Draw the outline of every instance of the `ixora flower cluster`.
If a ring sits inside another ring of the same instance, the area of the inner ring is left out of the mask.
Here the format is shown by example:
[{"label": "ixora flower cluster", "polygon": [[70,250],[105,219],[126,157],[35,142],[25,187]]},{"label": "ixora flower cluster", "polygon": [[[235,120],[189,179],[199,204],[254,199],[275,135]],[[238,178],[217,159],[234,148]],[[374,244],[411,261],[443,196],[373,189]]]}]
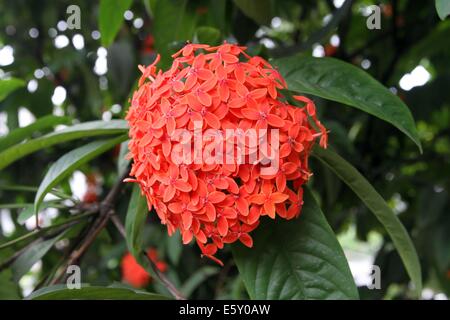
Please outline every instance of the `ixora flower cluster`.
[{"label": "ixora flower cluster", "polygon": [[[214,47],[206,45],[188,43],[178,52],[173,55],[174,60],[170,69],[164,72],[155,68],[159,58],[149,67],[139,66],[142,73],[138,90],[134,93],[127,116],[130,127],[129,158],[133,159],[129,182],[138,182],[148,202],[149,211],[154,208],[170,236],[179,228],[185,245],[195,239],[203,254],[221,264],[213,255],[227,243],[232,243],[238,240],[248,247],[252,247],[253,241],[249,233],[258,226],[260,217],[266,215],[274,219],[276,215],[287,220],[299,216],[303,202],[302,186],[311,175],[308,165],[308,157],[316,138],[320,138],[320,146],[327,147],[327,131],[317,118],[314,103],[306,97],[294,96],[301,106],[292,106],[278,90],[286,88],[286,83],[279,73],[265,60],[258,56],[250,57],[243,47],[227,43]],[[207,150],[222,161],[195,161],[175,162],[173,155],[184,142],[175,134],[181,129],[191,133],[199,128],[202,133],[213,131],[226,137],[219,144],[228,144],[233,139],[231,151],[245,156],[242,162],[237,156],[210,150],[210,138],[195,143],[190,152],[194,155]],[[246,137],[246,132],[257,130],[271,142],[251,144]],[[264,172],[268,162],[263,159],[276,160],[276,170]],[[244,160],[252,157],[263,144],[268,151],[250,161]],[[235,134],[231,136],[226,133],[233,129]]]}]

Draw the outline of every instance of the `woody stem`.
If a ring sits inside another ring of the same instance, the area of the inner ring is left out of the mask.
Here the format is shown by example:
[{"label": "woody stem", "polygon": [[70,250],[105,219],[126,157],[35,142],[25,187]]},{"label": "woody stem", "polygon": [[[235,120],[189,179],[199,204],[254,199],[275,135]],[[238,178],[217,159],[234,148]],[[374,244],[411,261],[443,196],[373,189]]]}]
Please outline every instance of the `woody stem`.
[{"label": "woody stem", "polygon": [[90,226],[89,226],[85,237],[77,248],[71,252],[67,261],[63,265],[59,273],[51,282],[51,284],[56,284],[65,278],[67,267],[78,262],[79,260],[90,247],[98,235],[106,225],[109,219],[114,213],[113,207],[117,197],[119,194],[123,186],[123,181],[128,175],[127,169],[118,179],[113,186],[103,201],[99,205],[97,209],[99,211],[99,215],[92,221]]},{"label": "woody stem", "polygon": [[[168,291],[172,294],[175,299],[180,300],[184,300],[186,299],[179,291],[171,281],[160,271],[159,270],[154,262],[143,252],[144,257],[145,256],[149,263],[152,269],[154,274],[157,276],[159,281],[163,284],[164,284]],[[121,235],[125,238],[126,238],[126,232],[124,227],[122,223],[117,215],[112,215],[111,220],[118,230]]]}]

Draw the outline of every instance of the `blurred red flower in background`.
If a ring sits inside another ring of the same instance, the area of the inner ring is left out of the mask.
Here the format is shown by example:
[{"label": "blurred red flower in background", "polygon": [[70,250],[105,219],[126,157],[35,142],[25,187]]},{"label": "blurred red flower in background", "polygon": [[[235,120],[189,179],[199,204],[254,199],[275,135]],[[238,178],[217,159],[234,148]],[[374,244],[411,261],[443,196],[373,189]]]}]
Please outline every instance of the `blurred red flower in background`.
[{"label": "blurred red flower in background", "polygon": [[[123,257],[121,262],[122,280],[127,283],[136,288],[141,288],[146,286],[150,283],[151,277],[149,273],[139,264],[131,254],[127,252]],[[155,264],[159,271],[164,272],[166,271],[167,267],[166,263],[158,260],[158,254],[155,248],[150,248],[147,252],[148,257],[152,260]]]}]

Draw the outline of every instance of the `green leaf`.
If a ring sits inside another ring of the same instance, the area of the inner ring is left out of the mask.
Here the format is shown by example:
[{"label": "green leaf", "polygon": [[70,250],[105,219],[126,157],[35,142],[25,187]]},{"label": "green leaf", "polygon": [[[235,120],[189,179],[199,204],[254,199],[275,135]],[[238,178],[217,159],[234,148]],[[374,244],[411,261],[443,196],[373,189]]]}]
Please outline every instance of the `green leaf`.
[{"label": "green leaf", "polygon": [[4,79],[0,80],[0,102],[5,99],[8,95],[17,89],[24,86],[26,84],[23,80],[15,78],[11,78],[9,79]]},{"label": "green leaf", "polygon": [[411,239],[402,223],[381,196],[363,176],[349,163],[344,159],[334,152],[320,148],[314,148],[313,155],[327,166],[344,182],[350,187],[363,202],[374,214],[384,227],[391,238],[413,283],[418,294],[420,294],[422,287],[421,267],[418,256]]},{"label": "green leaf", "polygon": [[19,143],[25,139],[31,136],[36,132],[50,128],[60,124],[67,124],[70,122],[70,118],[66,117],[60,117],[52,115],[48,115],[39,119],[33,123],[25,127],[19,128],[14,130],[7,135],[0,138],[0,150],[4,150],[9,147],[15,144]]},{"label": "green leaf", "polygon": [[137,259],[141,259],[141,254],[144,248],[142,246],[142,233],[145,225],[145,221],[148,217],[148,209],[146,199],[141,195],[141,191],[139,185],[134,185],[132,195],[130,200],[125,223],[126,234],[126,238],[128,249],[133,256]]},{"label": "green leaf", "polygon": [[439,16],[441,20],[445,20],[445,19],[449,14],[450,16],[450,1],[448,0],[436,0],[435,3],[436,9]]},{"label": "green leaf", "polygon": [[0,171],[15,161],[29,154],[56,144],[76,139],[87,137],[125,133],[128,131],[128,123],[124,120],[113,120],[109,121],[94,121],[86,122],[74,125],[61,130],[50,133],[46,135],[9,148],[0,153]]},{"label": "green leaf", "polygon": [[124,12],[131,6],[132,0],[100,0],[99,23],[99,27],[101,36],[101,40],[102,46],[108,47],[114,40],[116,35],[120,29],[123,23],[124,17]]},{"label": "green leaf", "polygon": [[235,5],[247,16],[253,20],[257,23],[263,25],[269,25],[271,21],[272,16],[272,4],[271,0],[257,0],[259,1],[251,0],[234,0]]},{"label": "green leaf", "polygon": [[198,27],[195,32],[194,41],[194,42],[203,44],[216,45],[220,44],[221,36],[221,32],[217,29],[212,27],[202,26],[203,27]]},{"label": "green leaf", "polygon": [[54,285],[56,286],[45,287],[34,292],[26,299],[33,300],[63,300],[70,299],[93,300],[168,300],[169,298],[165,296],[138,290],[124,288],[112,287],[88,286],[84,285],[79,289],[68,289],[66,285]]},{"label": "green leaf", "polygon": [[1,272],[0,273],[0,300],[5,300],[9,299],[14,300],[19,299],[19,290],[18,286],[12,279],[12,271],[9,269],[7,269]]},{"label": "green leaf", "polygon": [[166,242],[167,250],[167,255],[174,265],[178,265],[181,255],[183,247],[182,242],[181,236],[179,230],[172,235],[173,236],[167,237],[167,244]]},{"label": "green leaf", "polygon": [[287,82],[289,90],[295,91],[301,93],[310,94],[341,103],[357,108],[388,122],[395,126],[415,142],[421,151],[422,149],[414,121],[410,111],[400,98],[393,94],[381,84],[364,71],[350,64],[333,58],[320,58],[295,56],[287,58],[273,60],[273,64],[278,67],[280,72]]},{"label": "green leaf", "polygon": [[220,270],[219,268],[210,266],[204,266],[189,277],[180,289],[181,293],[186,297],[188,297],[207,279],[211,276],[217,274]]},{"label": "green leaf", "polygon": [[241,244],[233,245],[232,250],[240,275],[244,282],[251,299],[358,299],[358,293],[345,256],[333,232],[309,190],[305,189],[304,205],[301,216],[297,219],[287,221],[282,219],[270,220],[266,219],[252,234],[254,238],[254,248],[246,248]]},{"label": "green leaf", "polygon": [[131,160],[125,158],[129,151],[128,146],[129,140],[128,140],[121,143],[119,153],[117,165],[117,170],[119,174],[121,174],[127,170]]},{"label": "green leaf", "polygon": [[[30,218],[34,215],[34,204],[27,204],[24,208],[20,213],[17,219],[18,224],[23,224]],[[44,202],[41,204],[39,209],[42,210],[47,208],[51,208],[57,206],[57,203],[59,203],[59,201],[47,201],[49,202]]]},{"label": "green leaf", "polygon": [[11,268],[13,271],[13,275],[14,281],[18,281],[30,270],[32,266],[42,258],[64,234],[64,231],[63,233],[55,237],[38,243],[26,249],[14,262],[11,266]]},{"label": "green leaf", "polygon": [[161,56],[160,66],[163,68],[170,66],[171,56],[174,52],[180,48],[174,48],[173,44],[177,42],[184,42],[192,39],[196,22],[196,17],[188,7],[188,0],[157,0],[152,7],[154,20],[153,21],[153,34],[155,38],[155,47]]},{"label": "green leaf", "polygon": [[127,246],[129,251],[140,265],[155,279],[159,279],[156,274],[150,263],[146,253],[147,249],[143,247],[143,233],[146,219],[148,219],[148,208],[146,198],[141,195],[141,191],[139,186],[135,184],[129,204],[125,221],[126,237]]},{"label": "green leaf", "polygon": [[34,212],[37,213],[41,203],[47,193],[55,186],[80,166],[84,164],[110,149],[128,138],[124,135],[111,139],[92,142],[88,144],[73,150],[58,159],[49,169],[40,185],[35,197],[34,206]]}]

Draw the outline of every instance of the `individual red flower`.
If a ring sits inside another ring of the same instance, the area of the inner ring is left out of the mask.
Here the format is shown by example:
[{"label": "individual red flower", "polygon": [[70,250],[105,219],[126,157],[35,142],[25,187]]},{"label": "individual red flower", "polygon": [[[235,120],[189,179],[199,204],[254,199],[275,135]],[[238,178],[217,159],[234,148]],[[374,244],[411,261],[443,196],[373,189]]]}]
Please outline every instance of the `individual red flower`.
[{"label": "individual red flower", "polygon": [[[151,282],[151,277],[148,273],[142,266],[138,264],[134,257],[129,253],[127,252],[122,259],[121,264],[122,277],[123,281],[127,283],[136,288],[141,288],[146,286]],[[148,257],[155,263],[159,271],[165,272],[168,266],[163,262],[158,260],[158,255],[156,249],[150,248],[147,252]]]},{"label": "individual red flower", "polygon": [[[277,70],[261,57],[251,57],[245,51],[245,47],[227,43],[214,47],[202,44],[187,44],[173,55],[173,65],[165,72],[156,68],[160,56],[149,67],[139,66],[143,74],[139,82],[139,88],[134,92],[126,119],[130,126],[129,159],[133,159],[129,182],[138,183],[150,209],[154,208],[162,224],[166,225],[169,235],[180,229],[184,245],[195,239],[203,255],[221,263],[215,256],[218,250],[223,248],[224,244],[238,241],[251,248],[253,241],[250,234],[259,224],[260,217],[266,215],[272,218],[292,219],[299,216],[303,203],[303,184],[307,182],[311,175],[308,165],[309,154],[317,138],[322,148],[327,146],[327,130],[318,119],[313,101],[303,96],[293,96],[299,105],[291,105],[280,89],[287,89],[286,83]],[[250,136],[253,131],[261,133],[255,140]],[[274,162],[279,165],[270,167]]]}]

